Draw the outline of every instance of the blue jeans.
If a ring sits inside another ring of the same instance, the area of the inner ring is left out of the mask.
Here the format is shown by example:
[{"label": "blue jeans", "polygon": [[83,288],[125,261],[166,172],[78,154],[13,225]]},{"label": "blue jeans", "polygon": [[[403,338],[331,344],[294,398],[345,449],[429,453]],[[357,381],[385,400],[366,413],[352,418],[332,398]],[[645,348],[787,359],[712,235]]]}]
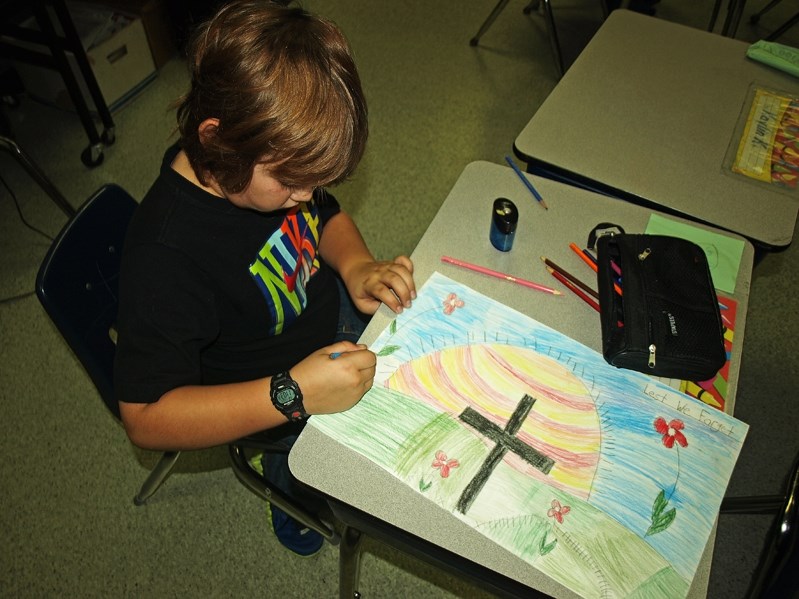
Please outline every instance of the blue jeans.
[{"label": "blue jeans", "polygon": [[[296,440],[298,435],[290,435],[283,438],[278,442],[287,450],[286,454],[264,454],[262,464],[265,477],[288,495],[304,504],[313,511],[317,511],[320,499],[303,488],[290,473],[288,465],[288,452]],[[361,314],[354,306],[342,281],[337,278],[340,301],[338,325],[335,342],[346,340],[355,343],[360,337],[368,322],[369,316]]]}]

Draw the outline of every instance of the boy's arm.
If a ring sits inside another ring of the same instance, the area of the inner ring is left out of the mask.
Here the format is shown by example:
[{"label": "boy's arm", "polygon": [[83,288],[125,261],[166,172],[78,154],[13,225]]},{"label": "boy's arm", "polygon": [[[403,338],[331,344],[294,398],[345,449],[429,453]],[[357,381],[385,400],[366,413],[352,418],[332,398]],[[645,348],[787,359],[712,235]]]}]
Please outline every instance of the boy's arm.
[{"label": "boy's arm", "polygon": [[405,256],[400,256],[391,261],[376,261],[367,247],[365,242],[353,220],[345,212],[340,212],[325,223],[319,245],[319,252],[327,264],[337,271],[346,285],[351,298],[359,310],[367,314],[374,314],[381,302],[397,313],[410,306],[416,295],[412,262]]},{"label": "boy's arm", "polygon": [[283,424],[288,420],[271,404],[269,393],[271,377],[251,381],[225,385],[199,386],[184,386],[168,391],[155,403],[132,403],[120,402],[120,412],[128,436],[135,445],[146,449],[171,450],[187,450],[205,448],[225,444],[235,439]]},{"label": "boy's arm", "polygon": [[[273,406],[270,396],[271,376],[253,381],[221,385],[188,385],[168,391],[154,403],[134,403],[120,402],[120,412],[127,433],[132,442],[139,447],[163,451],[199,449],[225,444],[247,435],[284,424],[289,420]],[[306,412],[313,415],[343,411],[355,404],[372,385],[376,359],[373,353],[361,346],[346,341],[342,341],[318,350],[290,369],[290,374],[300,387]],[[330,355],[335,352],[341,355],[333,361]]]}]

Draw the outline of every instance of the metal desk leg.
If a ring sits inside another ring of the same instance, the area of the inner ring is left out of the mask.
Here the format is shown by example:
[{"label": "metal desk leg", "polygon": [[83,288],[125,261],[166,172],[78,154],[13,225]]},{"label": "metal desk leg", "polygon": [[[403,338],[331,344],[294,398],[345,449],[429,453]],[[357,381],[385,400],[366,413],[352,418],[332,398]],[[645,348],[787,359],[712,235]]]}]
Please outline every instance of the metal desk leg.
[{"label": "metal desk leg", "polygon": [[553,14],[552,9],[550,4],[550,0],[542,0],[545,15],[550,35],[550,41],[556,61],[556,65],[559,77],[562,77],[565,71],[562,55]]},{"label": "metal desk leg", "polygon": [[721,34],[726,37],[734,38],[744,10],[746,2],[746,0],[730,0],[727,15],[722,30]]},{"label": "metal desk leg", "polygon": [[[75,52],[76,61],[83,77],[104,128],[101,138],[105,145],[112,145],[115,140],[115,125],[106,102],[87,57],[85,51]],[[72,48],[82,48],[82,43],[64,1],[60,0],[54,3],[54,8],[66,38]]]},{"label": "metal desk leg", "polygon": [[360,599],[360,594],[357,589],[359,584],[361,548],[363,537],[362,533],[358,530],[345,524],[339,549],[339,593],[340,599]]},{"label": "metal desk leg", "polygon": [[[112,119],[73,23],[63,0],[56,0],[51,3],[64,33],[63,39],[56,30],[45,2],[34,2],[32,9],[43,38],[42,42],[48,47],[54,65],[63,78],[65,86],[89,139],[89,145],[81,155],[82,162],[89,167],[98,166],[103,160],[103,142],[109,145],[113,143],[115,134]],[[98,112],[106,128],[103,132],[102,138],[98,133],[90,112],[68,60],[66,52],[67,48],[74,55],[82,76],[91,94]]]}]

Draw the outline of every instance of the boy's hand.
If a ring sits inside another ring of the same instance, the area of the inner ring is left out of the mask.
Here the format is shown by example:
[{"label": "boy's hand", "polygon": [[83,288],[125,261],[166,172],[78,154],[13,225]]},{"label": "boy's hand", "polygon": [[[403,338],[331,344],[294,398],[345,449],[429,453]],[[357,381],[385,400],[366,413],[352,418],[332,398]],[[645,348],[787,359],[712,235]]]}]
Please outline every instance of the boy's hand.
[{"label": "boy's hand", "polygon": [[392,261],[375,261],[363,262],[356,265],[349,271],[346,283],[350,296],[358,310],[367,314],[375,314],[381,302],[385,304],[396,313],[401,313],[403,309],[411,306],[411,301],[416,298],[416,291],[413,276],[413,265],[410,259],[404,255],[396,258]]},{"label": "boy's hand", "polygon": [[326,414],[344,411],[355,405],[372,386],[377,358],[374,353],[368,350],[365,345],[342,341],[318,350],[290,369],[290,374],[298,384],[303,395],[304,408],[308,414]]}]

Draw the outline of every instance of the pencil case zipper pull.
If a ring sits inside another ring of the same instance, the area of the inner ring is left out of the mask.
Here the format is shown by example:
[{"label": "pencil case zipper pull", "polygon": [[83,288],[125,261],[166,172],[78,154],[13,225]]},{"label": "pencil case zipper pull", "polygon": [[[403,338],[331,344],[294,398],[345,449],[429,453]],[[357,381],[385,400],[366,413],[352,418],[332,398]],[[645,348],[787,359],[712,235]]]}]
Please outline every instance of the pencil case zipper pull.
[{"label": "pencil case zipper pull", "polygon": [[[650,343],[648,347],[649,353],[647,364],[648,368],[654,369],[656,364],[656,344],[653,342],[655,338],[654,331],[653,323],[651,318],[648,323],[648,332]],[[646,251],[649,252],[648,248]]]}]

